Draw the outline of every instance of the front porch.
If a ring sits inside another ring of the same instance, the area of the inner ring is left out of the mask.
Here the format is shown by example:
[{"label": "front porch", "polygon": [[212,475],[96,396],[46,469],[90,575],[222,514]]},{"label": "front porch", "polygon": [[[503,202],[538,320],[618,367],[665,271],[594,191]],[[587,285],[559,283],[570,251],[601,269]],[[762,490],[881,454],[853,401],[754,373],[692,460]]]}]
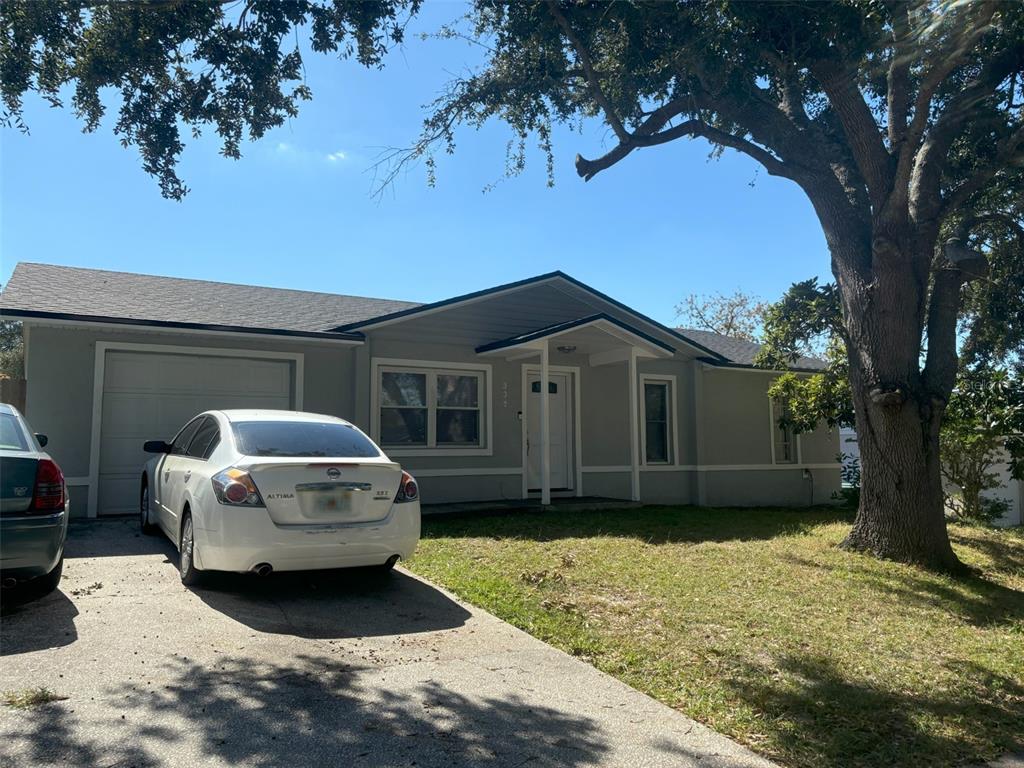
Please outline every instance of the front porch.
[{"label": "front porch", "polygon": [[[567,482],[553,482],[553,476],[563,478],[563,465],[571,454],[577,502],[582,498],[582,452],[579,366],[552,365],[552,351],[582,359],[592,368],[622,364],[629,398],[623,403],[608,406],[628,409],[630,498],[633,503],[640,501],[641,440],[644,426],[640,423],[638,360],[670,359],[675,351],[672,347],[606,314],[594,314],[481,345],[475,350],[478,355],[523,362],[522,411],[519,415],[522,426],[523,499],[516,501],[529,504],[534,501],[543,509],[552,504],[552,493],[569,486]],[[571,375],[573,398],[569,399],[566,389]],[[539,494],[539,500],[531,499],[530,493]]]}]

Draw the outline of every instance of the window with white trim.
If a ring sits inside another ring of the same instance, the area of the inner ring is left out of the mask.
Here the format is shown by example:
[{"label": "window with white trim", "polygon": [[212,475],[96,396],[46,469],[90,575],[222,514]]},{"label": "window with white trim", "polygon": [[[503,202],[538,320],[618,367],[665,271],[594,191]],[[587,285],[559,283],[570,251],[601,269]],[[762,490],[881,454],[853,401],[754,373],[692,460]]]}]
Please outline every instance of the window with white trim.
[{"label": "window with white trim", "polygon": [[484,371],[453,368],[436,369],[380,366],[378,376],[378,432],[380,444],[385,447],[402,448],[484,448],[484,408],[486,392]]},{"label": "window with white trim", "polygon": [[771,404],[774,447],[774,464],[788,464],[797,462],[797,439],[791,425],[786,422],[790,415],[787,402],[772,399]]},{"label": "window with white trim", "polygon": [[671,464],[676,459],[673,455],[674,438],[673,390],[672,381],[644,377],[642,381],[643,389],[644,451],[644,464]]}]

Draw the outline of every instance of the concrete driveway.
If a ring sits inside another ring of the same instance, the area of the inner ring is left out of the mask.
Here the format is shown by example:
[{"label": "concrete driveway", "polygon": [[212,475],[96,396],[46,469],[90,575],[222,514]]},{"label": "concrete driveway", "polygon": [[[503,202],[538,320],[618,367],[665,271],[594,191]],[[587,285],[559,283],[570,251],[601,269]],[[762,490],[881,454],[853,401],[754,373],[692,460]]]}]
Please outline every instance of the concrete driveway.
[{"label": "concrete driveway", "polygon": [[66,699],[24,710],[0,706],[0,761],[1,765],[176,766],[574,766],[770,766],[748,751],[611,678],[403,571],[381,577],[358,571],[255,577],[220,575],[195,592],[182,588],[176,575],[176,555],[167,540],[138,536],[133,520],[73,525],[61,590],[36,603],[5,608],[0,625],[0,689],[13,692],[43,685]]}]

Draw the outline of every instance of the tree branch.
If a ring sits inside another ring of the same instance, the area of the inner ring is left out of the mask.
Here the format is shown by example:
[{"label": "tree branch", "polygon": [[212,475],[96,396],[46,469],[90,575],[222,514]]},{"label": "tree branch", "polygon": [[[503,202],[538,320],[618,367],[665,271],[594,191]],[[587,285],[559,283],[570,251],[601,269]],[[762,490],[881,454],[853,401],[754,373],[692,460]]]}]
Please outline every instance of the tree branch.
[{"label": "tree branch", "polygon": [[948,263],[936,270],[928,311],[927,330],[928,347],[923,374],[923,381],[926,391],[944,404],[955,382],[958,365],[956,349],[956,330],[960,301],[960,290],[966,276],[958,269]]},{"label": "tree branch", "polygon": [[[962,12],[968,15],[973,8],[980,7],[980,11],[970,25],[964,24],[959,35],[952,38],[944,48],[931,57],[936,63],[924,76],[914,103],[914,114],[908,130],[906,142],[901,152],[900,163],[904,165],[909,162],[927,126],[931,110],[931,102],[939,87],[951,73],[963,64],[967,55],[991,28],[990,23],[996,9],[996,2],[985,2],[976,5],[968,4],[968,10]],[[955,28],[961,26],[955,23],[951,24]]]},{"label": "tree branch", "polygon": [[876,121],[863,97],[851,72],[832,62],[820,61],[812,64],[811,69],[817,79],[821,84],[841,123],[854,159],[867,186],[872,206],[877,210],[881,208],[892,187],[892,161],[886,149]]},{"label": "tree branch", "polygon": [[956,213],[975,194],[991,181],[997,174],[1008,166],[1017,166],[1024,165],[1024,126],[1022,126],[1000,144],[992,163],[982,168],[974,175],[948,194],[943,202],[940,214],[940,220]]},{"label": "tree branch", "polygon": [[574,50],[582,68],[592,96],[604,112],[609,123],[621,142],[627,140],[629,134],[600,85],[598,78],[588,51],[574,31],[559,7],[557,0],[547,0],[547,5],[552,15],[566,36]]},{"label": "tree branch", "polygon": [[906,45],[910,39],[910,5],[904,2],[891,2],[887,4],[892,15],[893,35],[893,53],[887,75],[887,126],[890,152],[895,153],[899,152],[899,145],[905,140],[910,107],[909,80],[910,70],[915,57],[912,53],[913,47]]},{"label": "tree branch", "polygon": [[[997,86],[1024,63],[1024,41],[1009,47],[987,61],[978,75],[952,99],[931,128],[919,151],[913,155],[908,169],[903,166],[904,158],[902,152],[897,172],[896,193],[903,194],[906,189],[909,193],[909,209],[913,218],[919,222],[939,217],[942,205],[940,186],[949,148],[972,114],[972,110],[985,99],[993,97]],[[901,183],[901,175],[904,171],[911,173],[905,183]]]},{"label": "tree branch", "polygon": [[655,146],[685,137],[704,137],[713,143],[735,149],[751,157],[761,164],[769,174],[783,177],[795,180],[794,171],[768,151],[747,140],[708,125],[699,120],[691,119],[665,130],[641,135],[639,130],[603,156],[591,161],[577,154],[575,164],[578,175],[588,181],[601,171],[610,167],[638,148]]}]

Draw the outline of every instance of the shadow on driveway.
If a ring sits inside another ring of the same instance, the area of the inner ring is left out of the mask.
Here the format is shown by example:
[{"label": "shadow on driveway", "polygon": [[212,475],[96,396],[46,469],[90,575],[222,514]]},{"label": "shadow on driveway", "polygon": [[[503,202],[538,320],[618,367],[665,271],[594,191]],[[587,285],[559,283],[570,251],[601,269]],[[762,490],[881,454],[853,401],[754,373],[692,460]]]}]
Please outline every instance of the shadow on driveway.
[{"label": "shadow on driveway", "polygon": [[78,637],[74,622],[78,614],[77,608],[65,594],[58,590],[38,599],[26,602],[5,599],[0,614],[0,657],[65,646],[74,642]]},{"label": "shadow on driveway", "polygon": [[383,573],[370,569],[345,569],[334,571],[324,571],[276,573],[262,578],[248,574],[214,573],[204,574],[204,582],[193,590],[207,606],[257,631],[316,639],[334,639],[408,634],[456,628],[464,625],[470,613],[437,589],[400,571]]},{"label": "shadow on driveway", "polygon": [[352,665],[339,668],[337,660],[318,655],[300,655],[286,662],[269,663],[245,657],[225,657],[213,669],[179,658],[160,669],[170,675],[159,689],[131,684],[114,685],[102,693],[121,705],[110,710],[106,720],[92,720],[92,728],[83,728],[78,715],[61,703],[39,707],[25,721],[25,727],[11,743],[0,745],[0,761],[18,757],[35,765],[61,764],[150,766],[171,764],[201,753],[205,764],[279,766],[453,766],[578,766],[599,764],[609,747],[600,725],[587,716],[575,715],[510,696],[470,697],[431,680],[391,690],[375,682],[380,670]]}]

